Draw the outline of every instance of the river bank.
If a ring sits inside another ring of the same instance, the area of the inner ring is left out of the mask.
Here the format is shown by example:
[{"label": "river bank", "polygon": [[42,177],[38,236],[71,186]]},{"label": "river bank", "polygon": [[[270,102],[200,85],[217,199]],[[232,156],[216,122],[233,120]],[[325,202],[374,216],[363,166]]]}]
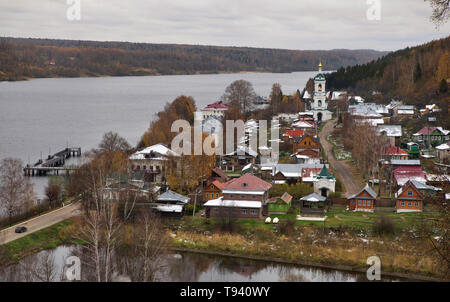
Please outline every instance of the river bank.
[{"label": "river bank", "polygon": [[[438,274],[438,264],[433,262],[429,257],[417,251],[411,256],[407,256],[412,247],[410,243],[393,238],[383,241],[371,238],[362,240],[355,240],[348,234],[329,234],[321,237],[311,228],[302,228],[295,237],[282,235],[277,239],[268,232],[258,230],[260,238],[256,238],[255,234],[245,236],[237,234],[217,233],[196,234],[192,232],[181,231],[168,233],[172,240],[168,249],[172,252],[190,252],[213,256],[228,257],[257,261],[261,261],[339,271],[360,274],[364,277],[368,266],[365,262],[368,256],[379,255],[382,263],[382,275],[391,278],[398,278],[408,281],[448,281]],[[6,244],[0,247],[0,266],[14,265],[24,258],[44,250],[50,250],[62,245],[81,244],[77,236],[77,226],[73,219],[69,219]]]}]

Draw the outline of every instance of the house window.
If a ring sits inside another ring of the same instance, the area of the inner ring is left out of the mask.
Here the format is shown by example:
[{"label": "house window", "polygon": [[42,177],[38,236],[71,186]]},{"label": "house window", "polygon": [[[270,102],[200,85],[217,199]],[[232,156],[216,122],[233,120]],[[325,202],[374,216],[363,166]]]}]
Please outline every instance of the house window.
[{"label": "house window", "polygon": [[401,201],[401,206],[404,207],[405,206],[405,202],[403,201]]},{"label": "house window", "polygon": [[363,200],[363,205],[365,208],[366,204],[366,200]]},{"label": "house window", "polygon": [[358,200],[358,206],[362,206],[362,204],[361,200]]},{"label": "house window", "polygon": [[256,216],[257,214],[257,210],[252,209],[251,211],[250,209],[250,213],[252,216]]},{"label": "house window", "polygon": [[408,202],[408,207],[411,207],[412,206],[412,202]]},{"label": "house window", "polygon": [[407,193],[408,196],[413,196],[413,194],[412,190],[408,190]]},{"label": "house window", "polygon": [[252,195],[252,199],[256,199],[256,195]]},{"label": "house window", "polygon": [[245,198],[245,195],[240,195],[240,198]]},{"label": "house window", "polygon": [[415,203],[415,207],[419,207],[419,202],[416,201]]},{"label": "house window", "polygon": [[241,213],[244,215],[247,215],[247,209],[241,209]]},{"label": "house window", "polygon": [[370,207],[371,205],[371,201],[369,201],[371,200],[367,201],[367,206]]},{"label": "house window", "polygon": [[232,194],[230,194],[229,197],[232,198],[235,196]]},{"label": "house window", "polygon": [[220,197],[219,196],[218,192],[217,194],[216,192],[216,198]]}]

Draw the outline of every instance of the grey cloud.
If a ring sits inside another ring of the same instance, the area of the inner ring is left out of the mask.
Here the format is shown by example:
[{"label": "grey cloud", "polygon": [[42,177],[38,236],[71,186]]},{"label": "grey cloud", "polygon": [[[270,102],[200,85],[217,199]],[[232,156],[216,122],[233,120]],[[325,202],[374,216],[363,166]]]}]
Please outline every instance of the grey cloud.
[{"label": "grey cloud", "polygon": [[381,21],[367,21],[366,16],[367,7],[366,0],[240,0],[134,0],[130,1],[112,0],[81,0],[82,10],[82,21],[71,22],[66,19],[67,0],[42,0],[38,1],[26,0],[10,1],[0,0],[0,36],[8,36],[128,41],[140,42],[246,46],[298,49],[369,48],[384,50],[393,50],[447,36],[450,31],[450,24],[445,24],[438,32],[428,18],[431,13],[430,5],[422,0],[381,0]]}]

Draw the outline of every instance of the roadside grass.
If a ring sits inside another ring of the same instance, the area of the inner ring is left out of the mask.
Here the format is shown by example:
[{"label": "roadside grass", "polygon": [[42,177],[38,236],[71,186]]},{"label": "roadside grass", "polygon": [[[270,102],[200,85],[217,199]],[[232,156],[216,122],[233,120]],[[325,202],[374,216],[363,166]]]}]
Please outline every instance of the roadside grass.
[{"label": "roadside grass", "polygon": [[77,243],[70,234],[73,228],[75,227],[72,219],[68,219],[41,230],[35,232],[13,241],[12,241],[0,246],[0,266],[8,265],[17,262],[24,257],[47,249],[53,249],[61,245]]}]

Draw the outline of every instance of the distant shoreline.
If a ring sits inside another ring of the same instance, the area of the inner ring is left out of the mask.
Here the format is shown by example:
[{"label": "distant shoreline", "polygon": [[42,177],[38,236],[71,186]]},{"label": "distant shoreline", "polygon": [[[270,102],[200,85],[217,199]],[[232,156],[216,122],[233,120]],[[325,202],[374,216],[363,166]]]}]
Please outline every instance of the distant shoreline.
[{"label": "distant shoreline", "polygon": [[[13,82],[21,82],[38,79],[66,79],[89,78],[106,78],[137,77],[151,77],[174,76],[180,76],[203,75],[215,75],[238,74],[287,74],[305,72],[318,72],[315,70],[298,70],[300,71],[282,72],[256,71],[249,71],[229,72],[223,71],[225,72],[201,73],[197,73],[175,74],[156,74],[134,75],[82,75],[74,77],[63,77],[59,76],[45,77],[27,77],[19,79],[13,80],[4,80],[0,79],[0,83]],[[324,70],[323,73],[330,73],[335,72],[335,70]]]}]

